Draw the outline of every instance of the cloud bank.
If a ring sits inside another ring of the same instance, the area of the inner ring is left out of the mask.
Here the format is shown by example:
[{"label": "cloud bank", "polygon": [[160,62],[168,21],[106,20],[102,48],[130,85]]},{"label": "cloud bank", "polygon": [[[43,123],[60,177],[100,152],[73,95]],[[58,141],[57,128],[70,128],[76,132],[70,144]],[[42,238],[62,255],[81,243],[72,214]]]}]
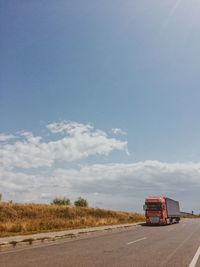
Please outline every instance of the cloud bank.
[{"label": "cloud bank", "polygon": [[[10,138],[3,137],[0,143],[0,190],[8,199],[12,199],[16,201],[43,202],[49,203],[55,196],[66,196],[73,200],[80,195],[87,198],[92,206],[122,210],[142,211],[142,205],[145,197],[152,195],[165,195],[180,200],[182,209],[189,211],[194,210],[199,213],[200,171],[200,163],[187,162],[185,163],[170,163],[150,160],[131,163],[118,163],[96,164],[83,163],[81,160],[96,155],[107,156],[113,151],[118,151],[127,152],[127,141],[122,141],[118,139],[109,137],[106,132],[95,128],[89,124],[62,121],[48,124],[47,128],[50,133],[50,140],[46,141],[40,136],[35,136],[29,132],[21,132],[14,135],[10,135]],[[68,163],[68,165],[62,164],[60,165],[56,162],[61,162]],[[2,133],[1,136],[7,136]]]},{"label": "cloud bank", "polygon": [[96,206],[98,202],[103,203],[99,206],[106,208],[110,208],[141,211],[143,201],[146,196],[153,195],[165,195],[179,199],[182,203],[182,209],[187,210],[194,209],[198,210],[199,203],[200,179],[200,163],[167,163],[156,161],[146,161],[129,164],[99,164],[87,165],[69,169],[59,168],[55,169],[49,174],[29,174],[21,172],[2,171],[0,175],[0,188],[5,192],[9,192],[10,196],[16,198],[20,201],[31,201],[35,202],[39,201],[50,202],[53,197],[60,195],[67,196],[73,199],[81,195],[87,197],[92,205]]}]

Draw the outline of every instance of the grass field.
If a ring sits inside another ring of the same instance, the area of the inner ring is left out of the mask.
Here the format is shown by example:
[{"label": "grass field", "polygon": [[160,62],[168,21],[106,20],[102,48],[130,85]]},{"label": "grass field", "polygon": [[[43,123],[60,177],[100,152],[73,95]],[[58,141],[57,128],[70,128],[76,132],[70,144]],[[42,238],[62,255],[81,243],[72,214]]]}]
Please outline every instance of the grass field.
[{"label": "grass field", "polygon": [[0,237],[22,234],[26,234],[58,230],[89,227],[95,226],[108,225],[131,223],[145,220],[144,219],[144,215],[136,213],[123,212],[119,212],[107,210],[91,208],[85,208],[70,206],[45,205],[41,204],[22,204],[4,203],[0,203]]}]

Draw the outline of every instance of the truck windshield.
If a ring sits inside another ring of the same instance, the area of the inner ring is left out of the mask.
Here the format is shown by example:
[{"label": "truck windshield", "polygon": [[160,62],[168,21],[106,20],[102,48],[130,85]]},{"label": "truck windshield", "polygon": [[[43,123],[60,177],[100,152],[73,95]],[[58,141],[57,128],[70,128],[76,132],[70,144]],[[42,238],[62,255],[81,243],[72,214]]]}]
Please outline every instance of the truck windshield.
[{"label": "truck windshield", "polygon": [[160,203],[146,203],[147,206],[147,210],[155,210],[153,211],[157,210],[155,211],[159,210],[162,210],[162,204]]}]

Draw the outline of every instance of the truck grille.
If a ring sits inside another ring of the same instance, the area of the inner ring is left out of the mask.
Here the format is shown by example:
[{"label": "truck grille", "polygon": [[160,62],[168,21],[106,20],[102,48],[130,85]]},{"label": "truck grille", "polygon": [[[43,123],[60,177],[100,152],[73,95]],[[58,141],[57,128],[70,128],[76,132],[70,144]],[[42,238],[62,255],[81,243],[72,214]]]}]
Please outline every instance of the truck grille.
[{"label": "truck grille", "polygon": [[150,217],[150,222],[153,223],[159,223],[159,217]]}]

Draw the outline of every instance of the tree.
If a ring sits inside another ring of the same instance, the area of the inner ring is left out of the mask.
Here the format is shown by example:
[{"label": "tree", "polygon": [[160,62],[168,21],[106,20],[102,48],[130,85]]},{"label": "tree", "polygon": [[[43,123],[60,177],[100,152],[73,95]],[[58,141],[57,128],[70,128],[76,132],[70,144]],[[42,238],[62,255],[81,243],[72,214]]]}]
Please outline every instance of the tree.
[{"label": "tree", "polygon": [[66,198],[67,197],[59,198],[58,197],[54,199],[53,200],[51,204],[54,205],[71,205],[70,199]]},{"label": "tree", "polygon": [[79,197],[74,203],[75,206],[84,207],[88,207],[88,203],[87,200],[81,197]]},{"label": "tree", "polygon": [[2,193],[0,193],[0,203],[2,200]]}]

